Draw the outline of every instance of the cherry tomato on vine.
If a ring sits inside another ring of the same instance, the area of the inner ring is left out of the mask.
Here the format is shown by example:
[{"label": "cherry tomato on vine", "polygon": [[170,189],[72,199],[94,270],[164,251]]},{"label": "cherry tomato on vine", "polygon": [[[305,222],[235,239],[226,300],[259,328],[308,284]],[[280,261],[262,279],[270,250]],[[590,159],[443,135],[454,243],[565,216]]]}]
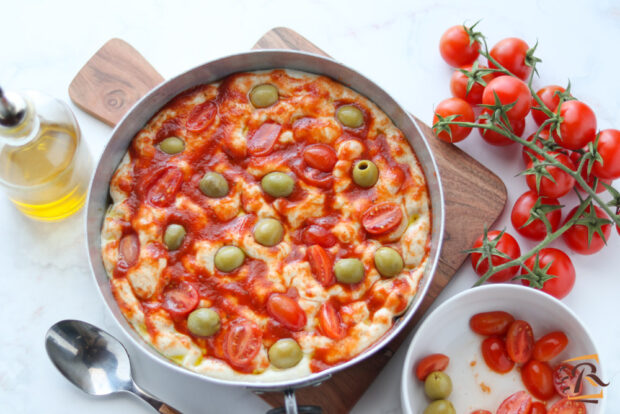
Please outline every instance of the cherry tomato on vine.
[{"label": "cherry tomato on vine", "polygon": [[563,399],[558,401],[552,405],[547,414],[586,414],[586,407],[584,403],[580,401],[569,400],[567,399]]},{"label": "cherry tomato on vine", "polygon": [[[526,176],[526,181],[529,188],[542,196],[553,198],[559,198],[569,193],[575,184],[575,179],[570,175],[558,167],[553,165],[549,165],[544,167],[548,173],[552,176],[555,182],[552,181],[548,178],[543,176],[540,182],[540,188],[536,189],[536,177],[532,174]],[[574,164],[567,155],[557,152],[551,151],[547,153],[556,156],[556,160],[572,170],[576,169]],[[533,162],[531,159],[527,165],[528,170],[533,166]]]},{"label": "cherry tomato on vine", "polygon": [[555,391],[553,383],[553,372],[547,363],[535,360],[531,360],[522,367],[521,374],[522,381],[531,395],[540,400],[548,400],[555,395]]},{"label": "cherry tomato on vine", "polygon": [[[544,283],[541,290],[559,299],[564,298],[573,288],[575,280],[575,269],[570,258],[562,251],[555,248],[544,248],[538,253],[539,259],[539,267],[542,269],[550,263],[552,264],[546,273],[555,276]],[[525,261],[525,266],[533,270],[535,262],[535,255]],[[530,285],[529,281],[522,279],[522,284],[526,285]],[[527,274],[526,270],[522,269],[521,274]]]},{"label": "cherry tomato on vine", "polygon": [[578,396],[581,392],[582,388],[577,389],[577,383],[579,379],[579,373],[575,371],[573,365],[566,363],[561,363],[553,370],[553,380],[555,389],[559,396],[565,397]]},{"label": "cherry tomato on vine", "polygon": [[[467,92],[467,87],[469,80],[469,78],[459,70],[455,68],[450,81],[450,89],[453,96],[464,100],[473,105],[480,104],[482,101],[482,95],[485,87],[477,82],[474,82],[469,92]],[[495,76],[491,73],[482,77],[484,82],[488,84]],[[462,67],[463,70],[471,71],[473,65],[467,65]],[[479,64],[479,68],[486,69],[487,67]]]},{"label": "cherry tomato on vine", "polygon": [[535,342],[533,354],[533,358],[539,361],[548,362],[557,356],[565,349],[568,344],[568,337],[561,331],[554,331],[540,338]]},{"label": "cherry tomato on vine", "polygon": [[[480,128],[480,132],[483,139],[488,143],[492,145],[499,146],[508,146],[516,142],[507,137],[495,131],[487,129]],[[509,120],[513,133],[518,136],[522,135],[525,128],[525,118],[519,119],[511,119]],[[490,120],[478,118],[478,122],[481,124],[488,124]],[[483,109],[481,114],[489,114],[492,112],[487,109]]]},{"label": "cherry tomato on vine", "polygon": [[481,352],[487,366],[494,371],[501,374],[511,371],[515,364],[513,360],[509,357],[504,340],[495,336],[485,338],[481,344]]},{"label": "cherry tomato on vine", "polygon": [[603,163],[597,162],[593,165],[592,170],[595,175],[600,178],[613,180],[614,179],[620,178],[620,131],[615,129],[609,129],[600,131],[597,147],[597,151],[603,160]]},{"label": "cherry tomato on vine", "polygon": [[[524,146],[522,149],[522,157],[526,166],[531,159],[531,158],[528,154],[532,155],[539,159],[543,159],[539,155],[535,153],[531,150]],[[539,139],[537,140],[535,145],[539,148],[543,148],[544,147],[541,141],[541,139],[545,140],[549,140],[549,130],[545,129],[539,133]],[[532,133],[526,140],[530,142],[534,140],[535,133]]]},{"label": "cherry tomato on vine", "polygon": [[531,409],[532,401],[531,396],[527,392],[523,391],[518,391],[507,398],[502,402],[497,411],[496,414],[529,414]]},{"label": "cherry tomato on vine", "polygon": [[506,112],[509,119],[523,119],[529,113],[531,106],[531,94],[527,85],[521,80],[511,76],[499,76],[491,81],[484,90],[483,94],[482,103],[486,105],[495,105],[495,99],[494,92],[498,96],[500,103],[504,105],[515,103],[513,107]]},{"label": "cherry tomato on vine", "polygon": [[[520,196],[514,204],[511,214],[511,222],[516,231],[523,236],[533,240],[543,240],[547,234],[547,230],[542,220],[538,219],[534,220],[530,224],[523,226],[530,217],[530,213],[533,207],[539,198],[541,199],[541,203],[545,205],[560,205],[557,199],[544,197],[539,197],[535,192],[530,190]],[[545,215],[551,225],[552,231],[557,231],[561,220],[561,209],[550,211]]]},{"label": "cherry tomato on vine", "polygon": [[469,35],[462,24],[447,29],[441,37],[439,46],[441,57],[450,65],[454,67],[460,67],[468,64],[472,64],[479,56],[480,43],[476,40],[470,45],[471,40]]},{"label": "cherry tomato on vine", "polygon": [[[448,98],[439,103],[435,110],[435,114],[433,118],[433,124],[437,123],[439,119],[437,115],[445,118],[452,115],[460,115],[453,121],[462,122],[474,122],[475,116],[471,105],[462,99],[458,98]],[[436,136],[443,141],[456,143],[466,138],[471,133],[471,128],[454,125],[450,125],[451,136],[447,131],[442,131]]]},{"label": "cherry tomato on vine", "polygon": [[[490,56],[512,73],[524,81],[531,75],[532,68],[526,65],[526,55],[529,48],[526,42],[518,38],[507,38],[498,42],[490,51]],[[495,64],[489,60],[490,67],[497,68]]]},{"label": "cherry tomato on vine", "polygon": [[521,320],[515,320],[510,326],[506,335],[506,349],[510,357],[514,362],[523,364],[530,360],[533,352],[534,342],[533,330],[528,322]]},{"label": "cherry tomato on vine", "polygon": [[559,130],[554,130],[552,136],[556,143],[564,148],[575,150],[580,149],[595,139],[597,123],[596,116],[590,107],[581,101],[571,100],[562,103],[560,110],[560,116],[562,119]]},{"label": "cherry tomato on vine", "polygon": [[[540,89],[536,94],[539,97],[549,110],[555,113],[560,100],[559,92],[560,94],[566,91],[563,87],[556,85],[549,85],[551,86],[546,86]],[[537,125],[540,126],[549,118],[543,111],[536,108],[541,108],[541,107],[534,97],[532,100],[532,115]]]},{"label": "cherry tomato on vine", "polygon": [[545,405],[541,402],[533,402],[531,408],[531,410],[529,414],[546,414],[547,412]]},{"label": "cherry tomato on vine", "polygon": [[[507,255],[512,259],[508,259],[497,255],[493,255],[491,261],[494,266],[498,266],[512,260],[517,258],[521,255],[521,251],[517,241],[509,234],[505,232],[495,247],[500,251]],[[518,273],[518,266],[514,266],[500,271],[492,275],[488,280],[491,282],[504,282],[513,278]],[[471,259],[472,265],[475,271],[479,276],[483,276],[489,269],[488,259],[481,260],[481,253],[471,253]],[[501,232],[496,230],[488,232],[488,240],[492,241],[496,239]],[[483,242],[483,234],[474,243],[473,247],[478,248],[482,246]]]},{"label": "cherry tomato on vine", "polygon": [[515,319],[511,314],[503,311],[492,311],[490,312],[485,312],[476,314],[470,318],[469,324],[472,331],[481,335],[490,336],[494,335],[501,336],[507,333],[509,327]]},{"label": "cherry tomato on vine", "polygon": [[[609,239],[611,232],[611,223],[601,225],[601,230],[605,238],[605,240],[595,231],[592,235],[591,240],[588,240],[588,229],[586,225],[580,224],[575,224],[562,234],[562,238],[571,249],[580,254],[587,255],[593,254],[601,250],[605,245],[605,241]],[[594,206],[596,217],[605,219],[609,218],[605,212],[601,208]],[[577,211],[578,207],[575,207],[569,212],[565,222],[569,221],[574,216]],[[585,218],[585,213],[580,216]],[[586,213],[590,211],[588,206]]]},{"label": "cherry tomato on vine", "polygon": [[429,374],[436,371],[444,371],[447,367],[449,363],[449,357],[443,354],[438,353],[429,355],[422,359],[416,366],[415,371],[416,376],[420,381],[424,381]]},{"label": "cherry tomato on vine", "polygon": [[[592,170],[590,175],[588,175],[588,165],[584,164],[583,168],[581,170],[580,175],[586,182],[590,188],[594,189],[596,193],[600,193],[605,191],[605,187],[603,183],[610,185],[613,180],[602,179],[595,176],[594,172]],[[581,155],[577,152],[571,152],[570,157],[577,169],[581,161]],[[581,185],[582,184],[576,183],[576,188],[582,192],[586,192]],[[598,178],[598,183],[595,190],[593,187],[595,178]],[[587,147],[585,149],[587,152]]]}]

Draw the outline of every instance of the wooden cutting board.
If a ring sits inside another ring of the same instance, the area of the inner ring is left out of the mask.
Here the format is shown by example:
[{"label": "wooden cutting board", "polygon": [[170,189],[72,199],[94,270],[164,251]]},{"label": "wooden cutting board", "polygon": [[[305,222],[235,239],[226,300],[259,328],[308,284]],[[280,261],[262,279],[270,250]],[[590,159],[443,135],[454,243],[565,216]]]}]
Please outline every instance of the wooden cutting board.
[{"label": "wooden cutting board", "polygon": [[[347,370],[338,373],[319,386],[302,389],[296,392],[298,403],[320,405],[327,414],[349,412],[393,355],[416,323],[451,279],[467,257],[463,250],[470,248],[476,238],[500,216],[507,199],[506,189],[501,179],[455,146],[434,138],[432,129],[416,118],[421,129],[428,141],[438,164],[444,190],[446,214],[444,243],[436,275],[422,304],[408,327],[397,337],[372,357]],[[76,76],[69,87],[69,95],[76,105],[109,125],[115,125],[135,102],[164,79],[133,47],[119,39],[112,39],[103,46],[87,63]],[[289,49],[306,51],[326,56],[325,52],[289,28],[275,28],[266,33],[255,45],[253,49]],[[259,395],[270,404],[276,406],[284,405],[282,393],[269,393]]]}]

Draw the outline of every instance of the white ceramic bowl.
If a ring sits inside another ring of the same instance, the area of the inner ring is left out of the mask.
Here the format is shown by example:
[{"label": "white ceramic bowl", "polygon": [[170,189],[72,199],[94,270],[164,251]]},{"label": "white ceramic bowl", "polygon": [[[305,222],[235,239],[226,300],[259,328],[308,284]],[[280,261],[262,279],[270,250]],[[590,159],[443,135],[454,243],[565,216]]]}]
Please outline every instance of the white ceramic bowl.
[{"label": "white ceramic bowl", "polygon": [[[401,388],[401,400],[403,412],[409,414],[421,414],[430,402],[424,393],[424,386],[413,374],[414,367],[423,357],[433,353],[442,353],[450,356],[450,363],[446,371],[451,377],[454,389],[448,399],[452,401],[458,414],[467,414],[474,410],[485,409],[494,413],[502,401],[514,392],[525,389],[516,366],[509,374],[502,375],[492,372],[487,368],[479,350],[483,337],[472,332],[469,327],[469,319],[476,313],[499,310],[509,312],[517,319],[527,320],[531,325],[536,339],[554,330],[561,330],[569,337],[569,344],[563,352],[551,362],[555,363],[571,358],[598,353],[588,331],[576,315],[560,301],[536,289],[512,284],[494,284],[466,290],[452,297],[427,316],[417,331],[409,346],[402,375]],[[588,414],[599,414],[604,412],[604,399],[597,404],[587,404]],[[597,373],[606,380],[599,363]],[[490,392],[483,392],[484,385],[490,387]],[[599,391],[586,388],[587,393]]]}]

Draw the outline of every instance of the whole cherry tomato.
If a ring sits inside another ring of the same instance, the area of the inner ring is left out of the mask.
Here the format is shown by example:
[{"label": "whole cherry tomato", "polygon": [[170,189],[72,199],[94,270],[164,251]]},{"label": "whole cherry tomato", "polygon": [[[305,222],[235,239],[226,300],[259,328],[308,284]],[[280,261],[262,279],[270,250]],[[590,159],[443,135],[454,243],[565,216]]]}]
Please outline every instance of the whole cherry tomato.
[{"label": "whole cherry tomato", "polygon": [[269,315],[285,327],[293,331],[298,331],[303,329],[306,324],[307,319],[305,313],[296,300],[284,294],[278,293],[274,293],[269,296],[266,305],[267,311]]},{"label": "whole cherry tomato", "polygon": [[531,360],[522,367],[521,374],[522,381],[532,396],[541,400],[548,400],[555,395],[555,391],[553,383],[553,372],[547,363],[535,360]]},{"label": "whole cherry tomato", "polygon": [[[562,238],[571,249],[580,254],[587,255],[593,254],[601,250],[605,245],[605,241],[608,240],[611,234],[611,223],[601,225],[601,230],[606,239],[604,239],[596,232],[593,233],[590,240],[588,238],[588,229],[586,225],[580,224],[575,224],[562,234]],[[604,219],[609,218],[605,212],[601,208],[594,206],[596,217]],[[568,214],[565,223],[572,219],[579,208],[575,206]],[[586,212],[591,211],[589,206],[580,217],[587,217]]]},{"label": "whole cherry tomato", "polygon": [[[536,177],[532,174],[526,176],[526,181],[529,188],[542,196],[553,198],[559,198],[569,193],[575,184],[575,179],[570,175],[558,167],[553,165],[549,165],[544,167],[547,172],[553,177],[554,181],[553,181],[548,178],[543,176],[540,181],[540,188],[536,189]],[[555,156],[556,160],[572,170],[576,169],[574,164],[567,155],[557,152],[551,151],[548,154]],[[527,165],[527,169],[532,168],[533,164],[533,160],[530,160]]]},{"label": "whole cherry tomato", "polygon": [[[494,266],[498,266],[511,260],[517,258],[521,255],[521,251],[517,241],[509,234],[505,232],[495,247],[500,251],[508,255],[511,259],[505,258],[494,254],[491,260]],[[489,270],[488,259],[481,260],[481,253],[471,253],[471,262],[475,272],[480,276],[482,276]],[[504,282],[513,278],[518,273],[518,266],[514,266],[500,271],[492,275],[488,280],[492,282]],[[496,230],[488,232],[488,240],[492,241],[496,239],[501,232]],[[474,243],[473,247],[478,248],[482,246],[483,242],[483,234]]]},{"label": "whole cherry tomato", "polygon": [[[513,226],[518,233],[527,238],[534,240],[543,240],[547,233],[546,228],[542,220],[536,219],[525,226],[524,225],[530,217],[530,213],[533,207],[539,198],[541,199],[541,203],[545,205],[554,205],[559,206],[560,204],[557,199],[544,197],[539,197],[535,192],[530,190],[520,196],[513,207],[511,214],[511,221]],[[551,226],[553,233],[557,230],[560,224],[561,218],[561,209],[550,211],[545,215]]]},{"label": "whole cherry tomato", "polygon": [[562,363],[555,367],[553,374],[553,380],[555,389],[558,394],[563,397],[570,397],[580,395],[583,387],[577,387],[577,383],[579,379],[579,373],[575,371],[574,366],[567,363]]},{"label": "whole cherry tomato", "polygon": [[[563,87],[556,85],[549,85],[551,86],[546,86],[540,89],[536,94],[539,97],[549,110],[555,113],[560,100],[559,94],[566,92]],[[541,110],[537,100],[533,97],[532,102],[532,115],[537,125],[541,126],[549,117]]]},{"label": "whole cherry tomato", "polygon": [[231,325],[227,333],[225,345],[225,352],[229,362],[234,366],[241,368],[246,368],[252,361],[261,349],[262,341],[262,332],[254,323],[244,319],[236,319]]},{"label": "whole cherry tomato", "polygon": [[[488,143],[492,145],[499,146],[505,146],[510,145],[516,142],[507,137],[499,133],[489,129],[480,128],[480,132],[483,139]],[[513,133],[518,136],[522,135],[525,128],[525,121],[524,117],[519,119],[511,119],[509,120],[511,127]],[[490,122],[486,119],[483,119],[479,118],[478,121],[481,124],[486,124]],[[490,110],[484,108],[481,115],[486,114],[490,114]]]},{"label": "whole cherry tomato", "polygon": [[337,161],[337,155],[332,147],[324,144],[314,144],[304,148],[303,155],[304,161],[310,166],[324,172],[328,172],[332,171]]},{"label": "whole cherry tomato", "polygon": [[562,103],[560,110],[560,116],[562,119],[559,130],[554,130],[552,136],[556,143],[564,148],[575,150],[580,149],[595,139],[597,122],[595,114],[589,106],[582,102],[575,100],[571,100]]},{"label": "whole cherry tomato", "polygon": [[447,367],[449,363],[449,357],[443,354],[438,353],[429,355],[424,358],[416,365],[415,372],[416,377],[421,381],[424,381],[429,374],[436,371],[444,371]]},{"label": "whole cherry tomato", "polygon": [[[526,42],[518,38],[507,38],[498,42],[490,51],[490,56],[494,59],[501,65],[522,80],[526,80],[530,75],[532,68],[526,65],[526,55],[529,48]],[[493,62],[489,60],[490,67],[497,68],[497,67]]]},{"label": "whole cherry tomato", "polygon": [[[485,86],[484,86],[477,82],[473,83],[468,93],[467,90],[467,86],[469,82],[469,78],[459,70],[455,69],[450,81],[450,89],[453,96],[464,100],[473,105],[481,104],[482,100],[482,96]],[[493,73],[491,73],[482,77],[483,81],[487,84],[495,77]],[[473,65],[467,65],[460,68],[470,72]],[[485,65],[479,65],[479,69],[486,69]]]},{"label": "whole cherry tomato", "polygon": [[342,339],[346,333],[345,327],[342,323],[339,313],[334,305],[328,301],[322,305],[319,311],[319,327],[324,335],[334,340]]},{"label": "whole cherry tomato", "polygon": [[373,205],[364,212],[362,216],[362,225],[367,232],[371,234],[376,235],[387,233],[393,230],[399,226],[403,218],[402,208],[397,204],[390,202],[384,202],[382,203]]},{"label": "whole cherry tomato", "polygon": [[551,406],[547,414],[586,414],[587,412],[584,402],[565,399],[562,399]]},{"label": "whole cherry tomato", "polygon": [[533,353],[534,341],[532,328],[528,322],[521,320],[515,320],[510,326],[506,335],[506,349],[510,357],[514,362],[523,364],[529,361]]},{"label": "whole cherry tomato", "polygon": [[533,354],[533,358],[539,361],[547,362],[559,355],[565,348],[568,344],[568,337],[561,331],[554,331],[540,338],[535,342]]},{"label": "whole cherry tomato", "polygon": [[507,352],[504,340],[498,337],[493,336],[485,339],[481,345],[481,352],[487,366],[494,371],[502,374],[511,371],[515,363],[512,361]]},{"label": "whole cherry tomato", "polygon": [[[535,152],[524,146],[523,145],[522,152],[522,157],[526,166],[531,159],[530,154],[538,159],[544,159],[539,155],[535,153]],[[539,133],[539,139],[537,140],[535,145],[539,148],[544,148],[543,144],[541,141],[541,139],[545,141],[549,140],[549,130],[545,129]],[[534,139],[535,133],[533,133],[525,139],[531,143]]]},{"label": "whole cherry tomato", "polygon": [[[448,98],[439,103],[435,109],[435,113],[433,119],[433,126],[439,121],[438,115],[444,118],[454,115],[459,115],[453,120],[457,122],[474,122],[475,118],[474,112],[470,104],[459,98]],[[437,137],[443,141],[455,143],[463,140],[471,133],[471,129],[472,128],[454,125],[449,125],[451,135],[446,131],[437,132]]]},{"label": "whole cherry tomato", "polygon": [[[606,189],[603,183],[610,185],[613,180],[608,179],[604,179],[595,176],[594,171],[593,173],[594,167],[592,170],[590,175],[588,175],[588,167],[586,163],[582,168],[580,173],[581,177],[585,180],[589,188],[594,189],[596,193],[600,193],[606,190]],[[571,152],[570,157],[577,169],[580,164],[582,157],[580,153],[576,152]],[[585,192],[585,189],[578,183],[576,183],[576,187],[580,192]],[[593,187],[594,185],[595,178],[598,178],[598,183],[595,190]],[[587,152],[587,147],[585,149]]]},{"label": "whole cherry tomato", "polygon": [[502,402],[497,411],[496,414],[529,414],[531,409],[532,401],[531,396],[527,392],[523,391],[518,391],[510,396]]},{"label": "whole cherry tomato", "polygon": [[[544,283],[541,290],[559,299],[564,298],[573,288],[575,281],[575,269],[569,256],[560,250],[553,248],[544,248],[538,253],[539,261],[539,266],[542,270],[551,262],[551,266],[547,270],[547,274],[555,276]],[[530,269],[534,269],[535,256],[531,256],[524,264]],[[522,279],[523,285],[530,285],[529,281]],[[521,274],[527,274],[526,270],[522,269]]]},{"label": "whole cherry tomato", "polygon": [[447,29],[441,37],[439,46],[441,57],[450,65],[454,67],[459,67],[464,65],[471,64],[476,60],[479,55],[480,43],[477,41],[471,42],[470,36],[462,25],[458,25]]},{"label": "whole cherry tomato", "polygon": [[542,404],[544,403],[537,401],[539,402],[533,402],[532,405],[531,410],[529,414],[545,414],[547,413],[545,404]]},{"label": "whole cherry tomato", "polygon": [[490,336],[494,335],[499,336],[505,335],[509,327],[515,319],[511,314],[503,311],[492,311],[490,312],[485,312],[476,314],[470,318],[469,324],[472,331],[481,335]]},{"label": "whole cherry tomato", "polygon": [[602,179],[609,179],[611,180],[620,178],[620,131],[615,129],[607,129],[600,132],[598,143],[596,148],[603,161],[604,162],[596,162],[591,169],[596,176]]},{"label": "whole cherry tomato", "polygon": [[491,81],[484,90],[483,95],[482,103],[486,105],[495,105],[495,95],[496,93],[501,104],[504,105],[515,103],[513,107],[506,112],[507,117],[514,120],[525,118],[529,112],[531,107],[531,94],[529,88],[523,81],[511,76],[499,76]]}]

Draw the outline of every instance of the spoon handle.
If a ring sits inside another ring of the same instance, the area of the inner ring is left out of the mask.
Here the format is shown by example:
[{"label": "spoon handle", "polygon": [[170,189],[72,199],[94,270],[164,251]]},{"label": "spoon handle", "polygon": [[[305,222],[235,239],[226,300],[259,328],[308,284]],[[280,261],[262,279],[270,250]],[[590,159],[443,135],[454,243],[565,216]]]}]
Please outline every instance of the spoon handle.
[{"label": "spoon handle", "polygon": [[159,400],[152,395],[140,388],[137,384],[133,383],[130,392],[137,396],[153,407],[158,412],[162,414],[182,414],[180,411],[174,408]]}]

